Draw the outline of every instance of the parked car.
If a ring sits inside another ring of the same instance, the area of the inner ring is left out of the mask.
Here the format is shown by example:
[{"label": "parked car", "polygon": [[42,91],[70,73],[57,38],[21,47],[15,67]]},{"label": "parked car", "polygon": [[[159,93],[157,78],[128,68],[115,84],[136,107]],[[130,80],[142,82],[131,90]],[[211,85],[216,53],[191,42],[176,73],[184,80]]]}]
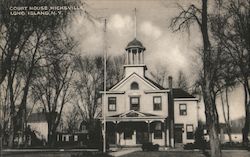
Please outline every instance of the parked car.
[{"label": "parked car", "polygon": [[145,142],[147,143],[143,143],[142,146],[142,150],[145,151],[158,151],[159,149],[159,145],[158,144],[154,144],[151,142]]}]

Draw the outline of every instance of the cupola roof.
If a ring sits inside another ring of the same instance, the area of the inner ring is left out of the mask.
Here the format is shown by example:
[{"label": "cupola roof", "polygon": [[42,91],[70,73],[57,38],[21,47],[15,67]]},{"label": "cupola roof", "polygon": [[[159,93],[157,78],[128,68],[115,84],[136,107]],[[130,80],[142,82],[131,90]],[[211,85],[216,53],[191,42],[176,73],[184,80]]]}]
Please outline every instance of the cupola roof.
[{"label": "cupola roof", "polygon": [[133,38],[135,39],[128,43],[128,44],[126,48],[127,51],[129,48],[139,48],[145,50],[145,48],[141,42],[135,38]]}]

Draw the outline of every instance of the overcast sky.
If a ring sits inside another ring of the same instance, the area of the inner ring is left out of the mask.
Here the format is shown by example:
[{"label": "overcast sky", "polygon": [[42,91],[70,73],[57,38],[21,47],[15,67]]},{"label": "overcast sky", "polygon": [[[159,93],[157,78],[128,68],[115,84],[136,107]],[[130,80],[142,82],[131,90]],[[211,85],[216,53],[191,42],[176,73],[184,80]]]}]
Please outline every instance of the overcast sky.
[{"label": "overcast sky", "polygon": [[[200,0],[87,0],[85,7],[89,15],[83,14],[76,16],[70,27],[70,32],[78,41],[80,46],[79,51],[84,55],[94,55],[103,53],[103,41],[104,18],[107,18],[107,39],[108,55],[112,56],[124,54],[126,45],[135,38],[135,30],[134,9],[137,8],[136,21],[136,38],[141,41],[146,48],[145,55],[145,63],[148,67],[149,70],[153,70],[157,66],[161,65],[165,66],[174,79],[177,77],[177,71],[182,70],[188,77],[189,81],[193,80],[197,75],[198,67],[198,60],[196,51],[201,44],[201,37],[198,27],[192,26],[189,32],[185,31],[173,33],[173,32],[169,27],[171,19],[179,13],[178,3],[186,8],[192,3],[200,7]],[[243,101],[243,95],[241,87],[235,91],[231,98],[232,107],[230,111],[233,113],[232,117],[235,118],[242,116],[244,112]],[[213,7],[208,9],[212,11]]]},{"label": "overcast sky", "polygon": [[[102,38],[104,23],[104,18],[107,18],[107,27],[108,55],[120,55],[125,53],[125,48],[128,43],[134,39],[135,33],[134,7],[137,9],[136,20],[137,35],[136,38],[141,41],[146,48],[145,55],[145,62],[149,67],[149,69],[153,69],[156,65],[161,64],[166,65],[166,67],[169,71],[171,75],[175,76],[179,69],[183,70],[187,75],[192,67],[193,57],[196,53],[194,51],[200,40],[200,36],[196,29],[192,29],[190,34],[181,32],[173,33],[169,27],[171,18],[178,14],[177,3],[179,1],[171,0],[88,0],[86,7],[87,11],[90,15],[92,22],[86,16],[79,16],[72,25],[72,33],[75,34],[80,41],[81,45],[81,50],[83,54],[92,54],[103,53],[99,51],[103,49],[103,38]],[[186,6],[193,1],[188,0],[184,0]]]}]

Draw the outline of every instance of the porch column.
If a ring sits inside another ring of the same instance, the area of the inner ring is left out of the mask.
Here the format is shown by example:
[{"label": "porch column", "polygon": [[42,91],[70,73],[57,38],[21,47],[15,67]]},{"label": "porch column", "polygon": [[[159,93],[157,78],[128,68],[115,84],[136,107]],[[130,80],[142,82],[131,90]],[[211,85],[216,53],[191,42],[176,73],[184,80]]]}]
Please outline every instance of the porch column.
[{"label": "porch column", "polygon": [[119,134],[117,130],[118,126],[118,123],[119,122],[115,121],[115,144],[116,146],[120,145],[120,143],[119,140],[120,142],[119,135]]},{"label": "porch column", "polygon": [[129,64],[133,64],[133,55],[132,50],[128,50],[130,51],[129,56]]},{"label": "porch column", "polygon": [[163,122],[164,126],[163,124],[164,129],[163,127],[164,132],[164,136],[163,134],[164,140],[164,146],[167,147],[167,138],[166,125],[166,118]]},{"label": "porch column", "polygon": [[131,52],[128,51],[126,56],[127,64],[128,66],[129,62],[129,53]]},{"label": "porch column", "polygon": [[141,59],[143,65],[144,63],[144,54],[142,50],[141,54],[142,52],[142,58]]},{"label": "porch column", "polygon": [[139,52],[140,57],[139,64],[143,64],[142,61],[142,51]]},{"label": "porch column", "polygon": [[146,121],[147,125],[148,133],[148,138],[149,142],[152,142],[152,139],[150,131],[150,121]]},{"label": "porch column", "polygon": [[139,53],[138,48],[136,52],[137,58],[137,63],[135,64],[139,64]]}]

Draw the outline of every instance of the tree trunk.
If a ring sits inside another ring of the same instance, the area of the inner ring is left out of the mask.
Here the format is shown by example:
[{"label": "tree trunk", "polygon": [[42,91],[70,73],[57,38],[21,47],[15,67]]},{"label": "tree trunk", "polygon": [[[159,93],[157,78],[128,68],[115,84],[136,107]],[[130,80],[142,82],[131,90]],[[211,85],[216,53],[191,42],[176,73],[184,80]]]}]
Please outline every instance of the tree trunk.
[{"label": "tree trunk", "polygon": [[53,124],[52,123],[54,122],[49,122],[48,125],[48,146],[52,147],[53,145],[54,147],[54,137],[53,128]]},{"label": "tree trunk", "polygon": [[228,98],[228,88],[227,86],[225,91],[226,97],[226,101],[227,111],[227,115],[226,112],[225,106],[223,98],[223,92],[221,92],[221,101],[223,114],[224,122],[225,120],[226,130],[227,134],[228,134],[230,144],[232,142],[231,133],[230,118],[230,114],[229,112],[230,108]]},{"label": "tree trunk", "polygon": [[[211,152],[211,157],[221,157],[221,152],[220,143],[218,135],[219,126],[217,108],[216,110],[216,105],[213,99],[212,95],[209,91],[209,85],[206,85],[206,83],[204,87],[203,85],[203,90],[205,109],[206,118],[206,122],[208,129],[209,133],[209,137]],[[209,82],[208,80],[207,82]]]},{"label": "tree trunk", "polygon": [[209,132],[210,145],[211,151],[211,157],[221,157],[220,141],[218,135],[218,130],[216,124],[212,124],[210,127]]},{"label": "tree trunk", "polygon": [[228,96],[228,87],[226,87],[226,98],[227,112],[227,120],[226,124],[227,128],[227,133],[229,137],[229,142],[231,143],[232,142],[231,131],[230,116],[230,108]]},{"label": "tree trunk", "polygon": [[250,111],[249,107],[250,105],[249,94],[249,90],[247,86],[248,84],[249,83],[245,84],[244,85],[245,101],[245,121],[244,128],[242,129],[243,145],[247,146],[248,144],[248,140],[249,142],[248,136],[250,124],[250,116],[249,111],[250,113],[249,109]]},{"label": "tree trunk", "polygon": [[9,91],[10,107],[10,125],[9,132],[8,143],[8,147],[11,148],[13,147],[14,137],[14,132],[15,132],[14,128],[15,112],[14,96],[13,87],[13,80],[10,72],[8,75],[8,87]]},{"label": "tree trunk", "polygon": [[208,27],[207,25],[208,21],[207,4],[207,0],[202,0],[202,21],[201,30],[203,42],[203,71],[202,90],[204,99],[205,109],[206,119],[206,123],[208,127],[211,152],[211,157],[221,157],[221,152],[220,143],[218,135],[218,115],[216,106],[215,101],[216,96],[212,94],[214,88],[213,87],[214,85],[212,81],[214,81],[212,76],[213,72],[213,64],[211,52],[211,47],[208,34]]}]

